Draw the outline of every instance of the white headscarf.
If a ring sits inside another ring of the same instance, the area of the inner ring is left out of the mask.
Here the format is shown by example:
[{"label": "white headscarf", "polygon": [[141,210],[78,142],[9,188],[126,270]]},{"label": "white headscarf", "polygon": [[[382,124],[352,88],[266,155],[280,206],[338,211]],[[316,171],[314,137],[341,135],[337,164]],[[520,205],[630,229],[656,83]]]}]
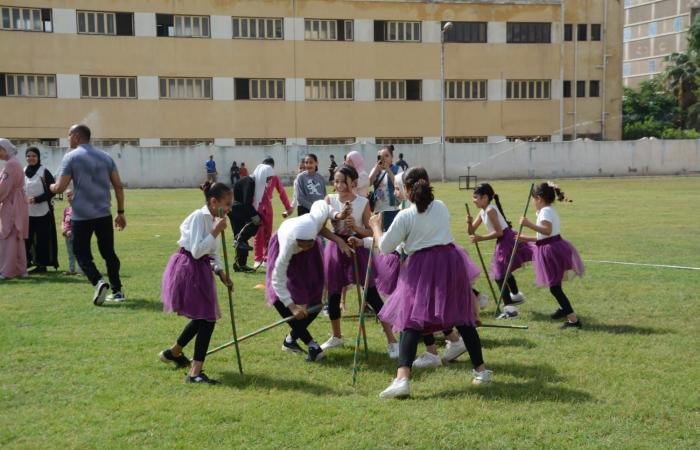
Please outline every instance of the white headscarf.
[{"label": "white headscarf", "polygon": [[288,239],[292,241],[301,240],[310,240],[315,239],[330,216],[331,212],[330,206],[323,200],[317,200],[312,206],[309,213],[301,216],[286,220],[281,225],[278,231],[278,235],[280,239]]},{"label": "white headscarf", "polygon": [[4,138],[0,138],[0,147],[4,148],[8,153],[11,157],[17,154],[17,150],[15,146],[12,144],[10,140]]},{"label": "white headscarf", "polygon": [[253,206],[257,209],[263,197],[266,188],[267,182],[267,178],[275,175],[274,170],[271,166],[264,164],[259,164],[255,169],[251,177],[255,180],[255,193]]}]

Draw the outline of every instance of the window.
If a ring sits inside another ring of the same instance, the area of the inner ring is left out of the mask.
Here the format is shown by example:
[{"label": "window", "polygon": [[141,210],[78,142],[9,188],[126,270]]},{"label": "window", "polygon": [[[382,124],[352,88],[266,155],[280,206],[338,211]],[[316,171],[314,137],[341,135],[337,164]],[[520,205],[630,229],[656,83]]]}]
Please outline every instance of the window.
[{"label": "window", "polygon": [[100,138],[96,139],[91,139],[91,144],[97,147],[108,147],[116,145],[135,146],[139,146],[139,140],[135,138]]},{"label": "window", "polygon": [[552,136],[544,135],[531,135],[529,136],[506,136],[507,140],[511,142],[518,140],[526,142],[550,142]]},{"label": "window", "polygon": [[624,42],[631,40],[632,32],[632,27],[624,27],[623,32],[623,38]]},{"label": "window", "polygon": [[681,32],[683,27],[683,18],[681,17],[676,17],[674,20],[673,27],[675,32]]},{"label": "window", "polygon": [[487,80],[445,80],[445,100],[485,100],[487,93],[486,86]]},{"label": "window", "polygon": [[284,100],[285,96],[285,79],[260,79],[236,78],[234,81],[234,89],[235,93],[234,98],[237,100]]},{"label": "window", "polygon": [[133,13],[121,13],[93,11],[77,11],[77,29],[79,34],[117,35],[128,36],[133,36]]},{"label": "window", "polygon": [[[445,42],[468,43],[487,43],[487,22],[452,22],[453,26],[445,35]],[[445,22],[441,22],[441,29],[444,29]]]},{"label": "window", "polygon": [[209,20],[209,16],[194,16],[184,15],[156,14],[156,35],[162,37],[183,37],[206,38],[210,37]]},{"label": "window", "polygon": [[80,76],[81,86],[81,98],[101,98],[105,99],[112,98],[137,98],[136,81],[136,77],[110,77],[88,76]]},{"label": "window", "polygon": [[599,97],[600,83],[600,81],[596,80],[590,80],[589,83],[589,97]]},{"label": "window", "polygon": [[305,40],[310,40],[353,41],[353,20],[347,20],[313,19],[305,19]]},{"label": "window", "polygon": [[354,96],[353,89],[354,80],[327,80],[307,79],[305,82],[305,100],[353,100]]},{"label": "window", "polygon": [[524,22],[507,22],[507,43],[551,43],[551,24],[547,22],[536,22],[532,23]]},{"label": "window", "polygon": [[61,145],[58,138],[8,138],[15,146],[26,145],[41,145],[53,147],[57,147]]},{"label": "window", "polygon": [[623,76],[630,76],[631,74],[631,64],[629,63],[624,63],[623,66]]},{"label": "window", "polygon": [[233,39],[283,39],[283,18],[263,18],[241,17],[233,17]]},{"label": "window", "polygon": [[214,140],[209,138],[189,139],[169,138],[162,138],[161,141],[161,146],[194,146],[202,144],[207,145],[212,145],[214,142]]},{"label": "window", "polygon": [[2,18],[0,24],[0,29],[5,30],[23,31],[44,32],[52,32],[52,26],[51,18],[52,16],[51,9],[28,8],[8,7],[1,7],[1,14]]},{"label": "window", "polygon": [[349,145],[355,143],[355,138],[349,137],[344,138],[307,138],[307,145]]},{"label": "window", "polygon": [[403,145],[422,144],[422,137],[376,137],[375,140],[375,144],[380,145],[389,145],[393,144],[396,145]]},{"label": "window", "polygon": [[648,71],[651,73],[655,73],[656,71],[656,60],[651,60],[649,61],[648,62]]},{"label": "window", "polygon": [[650,22],[648,25],[648,35],[649,37],[653,37],[656,36],[657,32],[657,23],[655,22]]},{"label": "window", "polygon": [[576,97],[585,97],[586,86],[586,82],[580,80],[576,82]]},{"label": "window", "polygon": [[487,143],[487,136],[457,136],[455,137],[446,137],[446,142],[451,143]]},{"label": "window", "polygon": [[257,100],[284,100],[284,79],[250,79],[250,99]]},{"label": "window", "polygon": [[387,41],[394,42],[421,42],[421,22],[387,21],[380,21],[378,20],[374,22],[374,41],[379,42]]},{"label": "window", "polygon": [[283,138],[235,138],[235,146],[261,146],[280,145],[285,145],[287,139]]},{"label": "window", "polygon": [[159,78],[160,99],[212,99],[211,78]]},{"label": "window", "polygon": [[513,100],[536,99],[550,99],[550,80],[507,80],[506,87],[506,98]]},{"label": "window", "polygon": [[577,41],[586,41],[587,39],[587,24],[578,24],[577,27]]},{"label": "window", "polygon": [[590,40],[593,41],[600,41],[601,39],[601,24],[591,24],[591,28],[590,32],[591,36]]},{"label": "window", "polygon": [[573,30],[572,32],[573,27],[572,24],[565,24],[564,27],[564,41],[572,41],[573,39]]},{"label": "window", "polygon": [[564,80],[563,83],[563,93],[562,93],[564,98],[570,98],[571,96],[571,81],[569,80]]},{"label": "window", "polygon": [[4,74],[4,95],[14,97],[56,97],[56,84],[54,75],[20,74]]},{"label": "window", "polygon": [[375,100],[421,100],[421,80],[375,80]]}]

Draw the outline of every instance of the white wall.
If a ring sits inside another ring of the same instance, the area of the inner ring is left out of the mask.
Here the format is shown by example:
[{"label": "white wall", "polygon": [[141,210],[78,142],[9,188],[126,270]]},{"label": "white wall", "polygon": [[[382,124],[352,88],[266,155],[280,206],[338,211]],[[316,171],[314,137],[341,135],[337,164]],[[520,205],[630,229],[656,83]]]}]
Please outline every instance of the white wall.
[{"label": "white wall", "polygon": [[[471,173],[482,179],[513,178],[551,179],[568,177],[700,174],[700,140],[644,140],[637,141],[582,141],[551,143],[504,142],[497,144],[446,144],[448,178],[454,180],[467,173],[467,167],[471,166]],[[371,144],[357,144],[352,146],[312,146],[297,145],[261,147],[224,147],[200,145],[195,147],[145,147],[137,148],[116,146],[105,150],[113,156],[119,168],[122,178],[129,187],[190,187],[198,185],[205,178],[204,163],[210,153],[214,155],[220,173],[224,173],[233,160],[245,162],[251,172],[265,156],[272,156],[276,162],[276,171],[288,183],[299,160],[310,151],[318,156],[322,168],[326,168],[330,153],[341,161],[342,155],[354,149],[362,153],[366,161],[374,161],[378,146]],[[409,165],[423,165],[434,179],[440,180],[442,169],[440,143],[419,145],[396,145],[396,153],[403,152]],[[41,147],[43,163],[53,172],[57,169],[66,148]]]}]

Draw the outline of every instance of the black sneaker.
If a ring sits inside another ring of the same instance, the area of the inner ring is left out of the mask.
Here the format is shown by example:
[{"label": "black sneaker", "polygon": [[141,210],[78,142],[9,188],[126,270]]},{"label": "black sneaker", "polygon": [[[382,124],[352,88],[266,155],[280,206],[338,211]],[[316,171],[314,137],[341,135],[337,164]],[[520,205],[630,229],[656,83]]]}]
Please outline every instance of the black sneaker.
[{"label": "black sneaker", "polygon": [[177,357],[173,355],[171,349],[167,349],[163,351],[159,354],[160,360],[165,363],[173,363],[178,368],[183,368],[190,367],[191,361],[182,353]]},{"label": "black sneaker", "polygon": [[35,274],[46,273],[47,271],[46,267],[44,266],[36,266],[36,267],[28,272],[30,274]]},{"label": "black sneaker", "polygon": [[573,322],[573,323],[567,320],[560,328],[563,329],[576,328],[580,329],[582,328],[582,324],[580,319],[575,322]]},{"label": "black sneaker", "polygon": [[325,357],[325,354],[319,345],[314,347],[310,347],[309,346],[308,355],[306,359],[307,362],[315,362],[319,361]]},{"label": "black sneaker", "polygon": [[568,315],[560,308],[550,315],[551,319],[555,319],[553,320],[564,318]]},{"label": "black sneaker", "polygon": [[296,341],[292,341],[290,344],[286,339],[283,342],[282,350],[288,352],[294,353],[296,354],[305,353],[305,351],[298,345]]},{"label": "black sneaker", "polygon": [[204,373],[205,372],[200,372],[200,374],[194,377],[187,375],[185,379],[186,384],[187,383],[204,384],[216,385],[221,383],[219,381],[208,378]]},{"label": "black sneaker", "polygon": [[234,272],[250,273],[255,272],[255,270],[247,266],[240,266],[237,264],[235,264],[234,267]]}]

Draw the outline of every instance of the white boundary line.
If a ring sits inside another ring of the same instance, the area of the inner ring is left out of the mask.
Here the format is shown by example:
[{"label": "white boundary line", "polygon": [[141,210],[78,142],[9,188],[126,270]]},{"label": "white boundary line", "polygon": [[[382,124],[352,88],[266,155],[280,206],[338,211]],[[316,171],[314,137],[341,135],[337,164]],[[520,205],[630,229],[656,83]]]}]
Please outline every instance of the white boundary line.
[{"label": "white boundary line", "polygon": [[618,261],[598,260],[584,260],[584,262],[624,265],[639,266],[661,268],[679,269],[690,270],[696,270],[700,271],[700,267],[679,266],[675,265],[656,264],[642,263],[622,262]]}]

